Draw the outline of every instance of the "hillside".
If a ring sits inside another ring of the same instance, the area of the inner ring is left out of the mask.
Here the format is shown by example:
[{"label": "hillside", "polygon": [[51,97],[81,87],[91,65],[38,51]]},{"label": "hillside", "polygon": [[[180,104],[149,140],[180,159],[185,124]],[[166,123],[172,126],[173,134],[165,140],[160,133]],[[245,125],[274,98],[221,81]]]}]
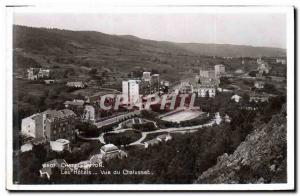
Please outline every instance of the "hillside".
[{"label": "hillside", "polygon": [[248,57],[269,56],[280,56],[285,55],[286,51],[283,49],[278,48],[262,47],[257,47],[241,45],[219,44],[209,44],[189,43],[185,43],[181,44],[178,44],[180,47],[187,50],[198,54],[212,56],[233,57]]},{"label": "hillside", "polygon": [[[241,64],[242,58],[229,59],[225,59],[221,56],[251,56],[255,57],[260,55],[273,56],[283,55],[286,51],[282,49],[245,46],[206,44],[184,43],[175,43],[163,41],[156,41],[143,39],[130,35],[110,35],[93,31],[74,31],[54,29],[36,28],[21,26],[14,26],[13,46],[14,50],[14,71],[19,75],[24,73],[24,69],[33,66],[39,66],[51,68],[55,67],[61,72],[71,69],[74,74],[69,77],[75,78],[82,77],[83,81],[89,79],[88,72],[92,69],[97,69],[98,77],[102,77],[103,74],[112,73],[114,77],[119,79],[127,77],[130,73],[134,72],[133,77],[136,77],[144,71],[152,71],[163,74],[164,79],[171,81],[177,81],[181,78],[190,78],[192,74],[198,72],[200,67],[211,67],[219,63],[225,64],[227,70],[232,71],[240,68]],[[256,62],[246,61],[247,69],[251,70],[256,68]],[[216,56],[214,59],[210,56]]]},{"label": "hillside", "polygon": [[246,137],[245,141],[240,144],[234,152],[233,154],[228,155],[226,153],[219,157],[217,164],[201,174],[195,183],[233,184],[231,183],[281,183],[286,182],[287,178],[286,173],[287,163],[286,150],[286,134],[287,130],[286,125],[286,108],[284,106],[280,114],[274,115],[270,122],[256,129]]}]

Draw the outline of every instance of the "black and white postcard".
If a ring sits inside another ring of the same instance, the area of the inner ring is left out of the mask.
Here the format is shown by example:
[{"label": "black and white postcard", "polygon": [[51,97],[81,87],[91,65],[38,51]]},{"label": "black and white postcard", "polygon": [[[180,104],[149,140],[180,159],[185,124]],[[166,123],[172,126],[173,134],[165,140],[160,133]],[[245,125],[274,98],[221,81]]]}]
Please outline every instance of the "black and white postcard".
[{"label": "black and white postcard", "polygon": [[80,5],[38,6],[7,6],[6,27],[7,110],[7,146],[7,190],[96,190],[101,191],[140,190],[161,191],[272,190],[294,190],[294,8],[287,6],[153,6],[144,7]]}]

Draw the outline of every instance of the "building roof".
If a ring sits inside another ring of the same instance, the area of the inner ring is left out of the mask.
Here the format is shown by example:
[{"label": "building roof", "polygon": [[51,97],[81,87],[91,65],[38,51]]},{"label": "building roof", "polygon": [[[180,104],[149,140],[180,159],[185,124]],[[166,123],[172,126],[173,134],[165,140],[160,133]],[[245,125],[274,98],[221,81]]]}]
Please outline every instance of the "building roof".
[{"label": "building roof", "polygon": [[71,101],[65,101],[64,104],[67,105],[82,106],[84,105],[84,101],[82,100],[75,100]]},{"label": "building roof", "polygon": [[59,119],[64,118],[66,118],[72,116],[76,116],[76,115],[72,110],[66,109],[62,109],[64,110],[47,110],[42,113],[45,114],[46,114],[48,119],[51,121],[57,118]]},{"label": "building roof", "polygon": [[113,144],[107,144],[103,146],[102,145],[101,150],[103,150],[105,152],[109,152],[119,150],[118,147]]},{"label": "building roof", "polygon": [[63,144],[69,144],[70,143],[69,140],[63,139],[59,139],[54,142],[57,142]]}]

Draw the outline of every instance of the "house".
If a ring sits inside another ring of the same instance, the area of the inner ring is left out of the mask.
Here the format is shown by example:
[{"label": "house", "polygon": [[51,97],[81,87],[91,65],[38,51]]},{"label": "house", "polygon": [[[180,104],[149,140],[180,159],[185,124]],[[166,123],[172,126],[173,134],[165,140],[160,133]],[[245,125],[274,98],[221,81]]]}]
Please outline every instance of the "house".
[{"label": "house", "polygon": [[201,85],[197,85],[195,90],[197,93],[199,97],[207,97],[205,96],[211,97],[215,97],[216,93],[216,89],[215,85],[209,85],[199,84]]},{"label": "house", "polygon": [[75,82],[67,82],[66,86],[70,88],[85,88],[85,84],[81,81],[77,81]]},{"label": "house", "polygon": [[231,121],[230,117],[226,114],[224,118],[226,123],[230,123]]},{"label": "house", "polygon": [[156,137],[155,139],[149,140],[145,142],[144,143],[145,148],[149,148],[148,147],[156,145],[160,143],[160,142]]},{"label": "house", "polygon": [[163,141],[167,142],[165,141],[168,141],[172,139],[172,136],[169,134],[163,134],[158,136],[157,135],[157,140],[161,142]]},{"label": "house", "polygon": [[168,141],[172,139],[172,136],[169,134],[163,134],[161,135],[160,135],[153,139],[149,140],[145,142],[144,143],[144,147],[147,148],[151,146],[153,146],[159,144],[160,142],[164,142]]},{"label": "house", "polygon": [[55,80],[47,79],[49,80],[44,80],[45,84],[54,84],[55,82]]},{"label": "house", "polygon": [[256,81],[254,84],[255,88],[261,89],[264,88],[264,82],[262,81]]},{"label": "house", "polygon": [[233,100],[237,103],[240,101],[241,97],[242,96],[237,95],[233,95],[231,98],[231,100]]},{"label": "house", "polygon": [[48,177],[46,178],[50,179],[52,174],[53,174],[55,168],[59,169],[61,172],[64,171],[70,171],[71,169],[68,165],[66,161],[63,159],[54,159],[50,161],[42,164],[42,168],[39,170],[40,174],[40,177]]},{"label": "house", "polygon": [[245,72],[241,69],[238,69],[234,71],[236,72],[234,73],[239,74],[243,74]]},{"label": "house", "polygon": [[41,69],[40,67],[38,74],[38,78],[43,78],[51,76],[50,75],[50,70],[48,69]]},{"label": "house", "polygon": [[68,140],[64,139],[59,139],[55,141],[50,141],[50,147],[52,151],[61,152],[65,150],[69,151],[70,149],[70,145],[69,147],[70,142]]},{"label": "house", "polygon": [[255,103],[262,102],[268,102],[269,98],[269,96],[264,94],[254,94],[250,96],[249,101],[250,102],[257,102]]},{"label": "house", "polygon": [[29,80],[38,80],[38,75],[39,69],[37,68],[31,68],[27,69],[27,76]]}]

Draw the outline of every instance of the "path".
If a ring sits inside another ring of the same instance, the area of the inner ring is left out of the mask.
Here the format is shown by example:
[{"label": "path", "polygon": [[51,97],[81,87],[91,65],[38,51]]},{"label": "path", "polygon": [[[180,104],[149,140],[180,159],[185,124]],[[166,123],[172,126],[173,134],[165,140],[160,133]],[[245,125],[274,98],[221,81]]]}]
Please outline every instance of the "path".
[{"label": "path", "polygon": [[[172,133],[173,132],[178,132],[182,133],[191,132],[195,132],[197,129],[205,127],[210,127],[215,124],[218,125],[220,124],[222,120],[219,115],[216,115],[214,119],[208,123],[207,124],[191,126],[187,127],[176,127],[161,129],[156,130],[147,132],[142,132],[142,137],[138,140],[129,144],[130,146],[137,145],[143,145],[142,142],[146,137],[148,134],[164,132]],[[104,139],[104,135],[107,133],[121,133],[126,131],[127,130],[133,130],[130,128],[126,129],[119,129],[109,132],[101,133],[99,137],[93,138],[86,138],[82,136],[78,136],[82,139],[87,140],[99,140],[102,144],[106,144],[105,140]]]}]

